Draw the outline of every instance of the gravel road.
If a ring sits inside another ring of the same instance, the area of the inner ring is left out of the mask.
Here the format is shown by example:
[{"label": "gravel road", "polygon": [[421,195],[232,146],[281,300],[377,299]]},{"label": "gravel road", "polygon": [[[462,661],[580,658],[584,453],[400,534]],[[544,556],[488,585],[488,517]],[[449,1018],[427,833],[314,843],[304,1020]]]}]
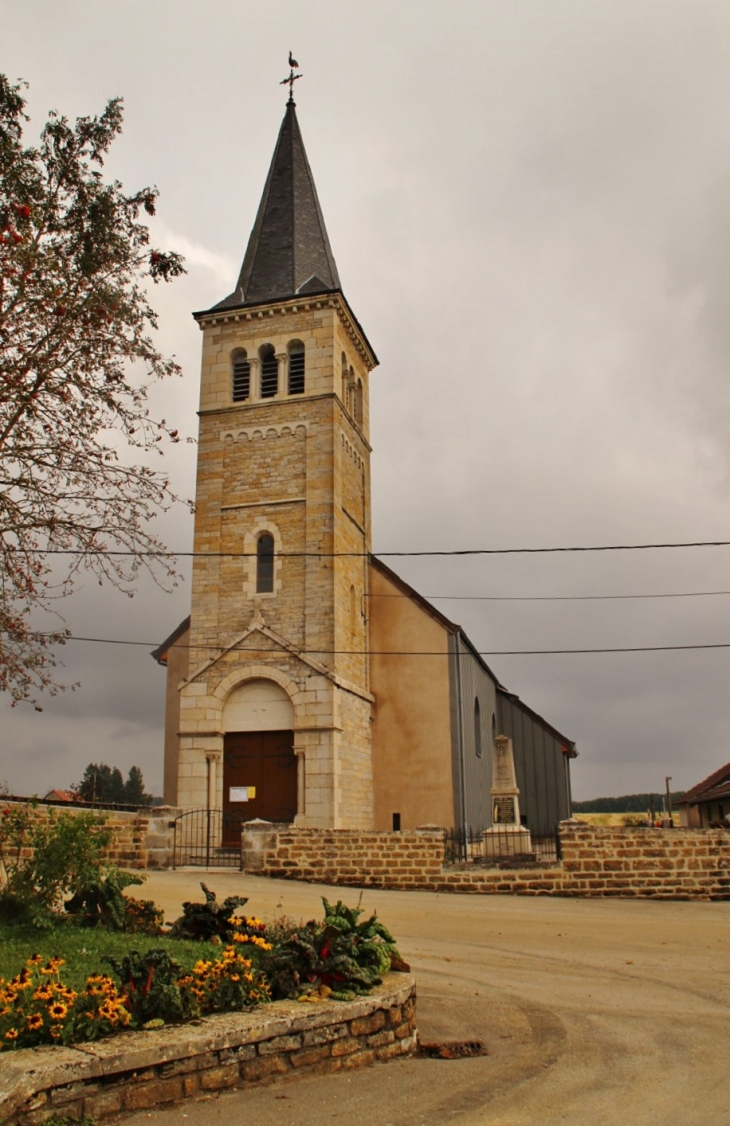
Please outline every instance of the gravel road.
[{"label": "gravel road", "polygon": [[[375,1066],[358,1073],[288,1079],[256,1090],[231,1093],[124,1120],[128,1126],[212,1126],[220,1122],[277,1126],[305,1126],[340,1121],[352,1126],[435,1126],[550,1126],[571,1121],[581,1126],[642,1126],[730,1124],[730,1098],[727,1081],[730,1040],[730,904],[445,895],[364,890],[361,906],[376,913],[394,932],[418,982],[418,1024],[423,1041],[482,1038],[490,1054],[458,1060],[413,1059]],[[285,912],[298,920],[319,914],[321,894],[355,903],[360,892],[217,872],[152,873],[141,894],[155,899],[173,919],[183,899],[198,898],[200,875],[219,895],[248,894],[250,912],[266,919]]]}]

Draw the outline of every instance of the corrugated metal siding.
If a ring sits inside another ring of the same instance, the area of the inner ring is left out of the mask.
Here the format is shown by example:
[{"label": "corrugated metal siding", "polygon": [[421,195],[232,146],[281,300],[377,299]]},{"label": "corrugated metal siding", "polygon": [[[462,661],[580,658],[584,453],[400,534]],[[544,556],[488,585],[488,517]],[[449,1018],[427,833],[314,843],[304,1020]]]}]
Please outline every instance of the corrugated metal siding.
[{"label": "corrugated metal siding", "polygon": [[[452,679],[454,770],[457,819],[455,823],[461,827],[466,824],[470,830],[479,832],[491,825],[492,735],[492,716],[497,717],[497,699],[496,684],[457,634],[453,639]],[[475,715],[475,700],[479,700],[479,725],[481,737],[481,757],[477,756]]]},{"label": "corrugated metal siding", "polygon": [[498,734],[504,734],[513,741],[517,785],[520,790],[520,810],[530,831],[537,836],[552,833],[560,820],[567,818],[570,814],[569,774],[562,743],[521,707],[520,702],[498,691]]}]

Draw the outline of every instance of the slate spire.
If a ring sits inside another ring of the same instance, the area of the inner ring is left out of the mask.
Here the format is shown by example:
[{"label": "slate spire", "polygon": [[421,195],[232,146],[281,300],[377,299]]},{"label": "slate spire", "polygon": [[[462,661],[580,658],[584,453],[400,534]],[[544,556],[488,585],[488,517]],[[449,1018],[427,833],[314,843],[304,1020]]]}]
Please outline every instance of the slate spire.
[{"label": "slate spire", "polygon": [[235,291],[215,307],[220,308],[263,303],[305,293],[318,293],[340,290],[340,282],[296,115],[294,102],[289,99],[256,218]]}]

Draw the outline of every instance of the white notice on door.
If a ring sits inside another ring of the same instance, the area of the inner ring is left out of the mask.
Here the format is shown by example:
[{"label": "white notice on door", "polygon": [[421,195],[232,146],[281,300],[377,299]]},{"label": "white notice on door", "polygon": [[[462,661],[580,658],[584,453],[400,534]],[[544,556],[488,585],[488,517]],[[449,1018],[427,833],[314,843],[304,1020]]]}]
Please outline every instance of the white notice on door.
[{"label": "white notice on door", "polygon": [[233,786],[229,788],[229,802],[247,802],[256,795],[253,787],[235,787]]}]

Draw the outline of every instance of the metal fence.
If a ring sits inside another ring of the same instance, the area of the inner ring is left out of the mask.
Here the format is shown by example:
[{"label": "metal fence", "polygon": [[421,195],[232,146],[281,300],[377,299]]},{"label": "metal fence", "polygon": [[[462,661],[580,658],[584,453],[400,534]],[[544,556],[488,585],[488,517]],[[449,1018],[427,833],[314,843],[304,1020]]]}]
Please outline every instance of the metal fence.
[{"label": "metal fence", "polygon": [[241,869],[241,833],[244,820],[243,815],[216,808],[210,809],[201,808],[183,811],[171,824],[173,831],[172,868],[188,866],[221,867]]},{"label": "metal fence", "polygon": [[525,836],[503,827],[496,827],[490,831],[486,840],[483,833],[466,826],[444,831],[444,864],[466,864],[471,863],[492,866],[508,865],[512,867],[527,864],[557,862],[561,857],[559,834],[557,830],[530,834],[528,847]]}]

